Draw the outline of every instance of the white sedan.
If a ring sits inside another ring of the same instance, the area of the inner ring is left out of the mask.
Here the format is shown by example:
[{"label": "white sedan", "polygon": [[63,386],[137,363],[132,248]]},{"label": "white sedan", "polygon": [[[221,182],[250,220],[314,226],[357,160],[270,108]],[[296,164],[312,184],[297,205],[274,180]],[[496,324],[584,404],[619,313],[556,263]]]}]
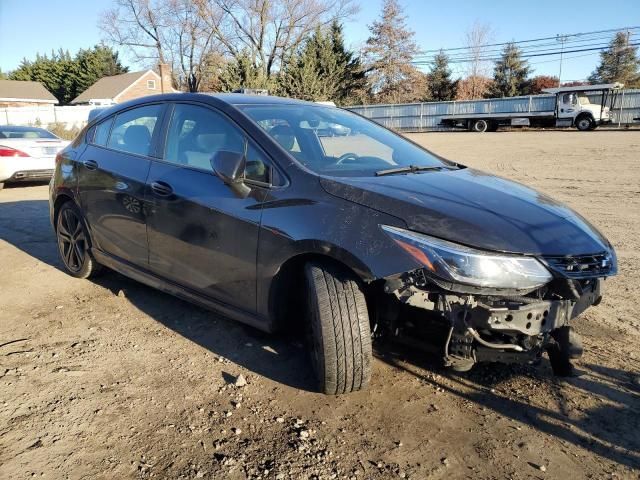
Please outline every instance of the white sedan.
[{"label": "white sedan", "polygon": [[0,190],[4,186],[4,182],[39,180],[46,180],[52,177],[55,166],[55,158],[58,152],[70,143],[61,139],[52,133],[42,128],[23,126],[0,125]]}]

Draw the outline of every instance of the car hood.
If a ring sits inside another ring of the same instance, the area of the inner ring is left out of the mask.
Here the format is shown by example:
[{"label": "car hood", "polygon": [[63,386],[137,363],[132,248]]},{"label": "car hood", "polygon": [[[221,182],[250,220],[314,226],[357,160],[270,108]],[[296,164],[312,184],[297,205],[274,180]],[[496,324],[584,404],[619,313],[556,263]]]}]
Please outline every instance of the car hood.
[{"label": "car hood", "polygon": [[486,250],[537,255],[574,255],[598,253],[610,249],[609,243],[598,231],[576,212],[545,195],[518,183],[472,169],[464,169],[371,177],[320,177],[321,186],[330,194],[397,217],[405,221],[409,229],[443,239]]}]

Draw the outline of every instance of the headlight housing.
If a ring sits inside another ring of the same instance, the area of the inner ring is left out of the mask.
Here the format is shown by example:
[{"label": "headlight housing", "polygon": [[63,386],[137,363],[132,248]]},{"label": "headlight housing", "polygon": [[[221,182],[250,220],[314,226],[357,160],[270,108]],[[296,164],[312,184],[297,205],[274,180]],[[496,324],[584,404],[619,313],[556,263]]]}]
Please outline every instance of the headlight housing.
[{"label": "headlight housing", "polygon": [[382,229],[401,247],[424,266],[427,271],[445,281],[470,285],[477,287],[497,289],[532,290],[547,283],[553,278],[550,272],[535,258],[519,255],[502,254],[483,251],[439,239],[419,233],[381,224]]}]

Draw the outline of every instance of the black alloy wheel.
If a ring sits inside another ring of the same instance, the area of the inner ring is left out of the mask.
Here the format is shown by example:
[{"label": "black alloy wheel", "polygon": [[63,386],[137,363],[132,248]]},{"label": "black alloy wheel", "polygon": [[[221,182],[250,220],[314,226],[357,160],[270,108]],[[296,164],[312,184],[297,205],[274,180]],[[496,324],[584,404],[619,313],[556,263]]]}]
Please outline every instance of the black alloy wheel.
[{"label": "black alloy wheel", "polygon": [[61,207],[57,217],[56,230],[59,252],[67,272],[76,277],[81,278],[87,278],[98,270],[98,266],[89,253],[89,243],[88,234],[84,226],[81,215],[77,209],[71,202],[67,202]]}]

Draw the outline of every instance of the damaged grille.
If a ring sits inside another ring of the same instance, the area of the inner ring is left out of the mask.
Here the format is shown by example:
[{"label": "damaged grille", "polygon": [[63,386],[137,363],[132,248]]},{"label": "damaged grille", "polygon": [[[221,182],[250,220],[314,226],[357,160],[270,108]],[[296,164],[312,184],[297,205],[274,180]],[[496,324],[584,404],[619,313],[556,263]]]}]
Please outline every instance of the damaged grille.
[{"label": "damaged grille", "polygon": [[561,257],[544,257],[545,262],[547,263],[548,267],[565,277],[574,278],[585,278],[600,277],[615,274],[615,262],[609,253],[599,253],[601,254]]}]

